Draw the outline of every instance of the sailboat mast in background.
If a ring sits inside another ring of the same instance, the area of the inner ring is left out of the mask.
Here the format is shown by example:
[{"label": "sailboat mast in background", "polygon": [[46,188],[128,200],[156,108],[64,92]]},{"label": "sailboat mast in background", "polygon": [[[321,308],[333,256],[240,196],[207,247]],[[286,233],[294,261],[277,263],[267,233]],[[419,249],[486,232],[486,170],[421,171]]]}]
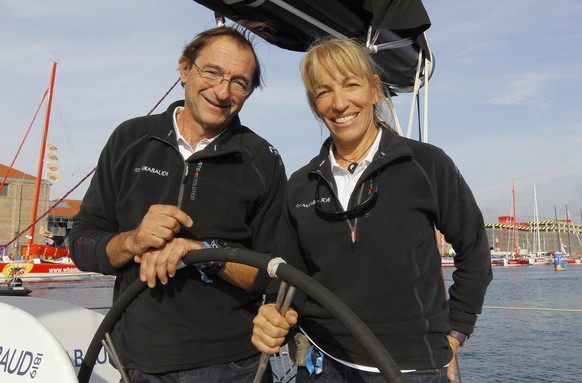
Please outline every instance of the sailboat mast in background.
[{"label": "sailboat mast in background", "polygon": [[45,152],[49,125],[53,94],[57,63],[53,61],[51,76],[48,91],[48,96],[43,134],[41,144],[38,168],[36,181],[31,220],[32,224],[28,238],[28,248],[30,248],[34,241],[35,229],[35,222],[37,217],[37,213],[43,169]]},{"label": "sailboat mast in background", "polygon": [[517,235],[517,228],[516,211],[515,192],[514,181],[512,178],[512,203],[513,225],[513,229],[514,251],[515,251],[514,255],[515,259],[520,257]]},{"label": "sailboat mast in background", "polygon": [[536,185],[534,183],[534,215],[535,229],[535,233],[536,237],[534,239],[534,244],[536,244],[537,245],[535,251],[534,250],[535,255],[540,256],[542,255],[541,239],[540,234],[540,230],[539,215],[537,197]]}]

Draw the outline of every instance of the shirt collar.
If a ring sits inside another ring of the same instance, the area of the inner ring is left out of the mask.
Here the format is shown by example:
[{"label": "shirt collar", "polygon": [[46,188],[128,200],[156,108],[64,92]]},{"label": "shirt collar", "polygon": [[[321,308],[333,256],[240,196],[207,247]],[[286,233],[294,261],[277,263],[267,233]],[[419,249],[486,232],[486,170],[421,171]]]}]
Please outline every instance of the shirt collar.
[{"label": "shirt collar", "polygon": [[[372,161],[379,147],[382,135],[382,129],[380,128],[378,133],[372,145],[365,158],[360,161],[354,173],[359,175],[362,174]],[[329,147],[328,157],[331,165],[332,171],[334,175],[338,175],[346,173],[350,174],[346,169],[340,166],[336,160],[333,151],[333,143]]]},{"label": "shirt collar", "polygon": [[185,107],[179,106],[174,109],[173,118],[173,124],[176,135],[179,150],[185,159],[191,155],[205,148],[217,138],[224,133],[228,129],[224,129],[222,132],[215,136],[210,138],[204,138],[197,143],[196,148],[192,148],[185,138],[180,133],[177,122],[177,116],[178,112],[183,112],[184,108]]}]

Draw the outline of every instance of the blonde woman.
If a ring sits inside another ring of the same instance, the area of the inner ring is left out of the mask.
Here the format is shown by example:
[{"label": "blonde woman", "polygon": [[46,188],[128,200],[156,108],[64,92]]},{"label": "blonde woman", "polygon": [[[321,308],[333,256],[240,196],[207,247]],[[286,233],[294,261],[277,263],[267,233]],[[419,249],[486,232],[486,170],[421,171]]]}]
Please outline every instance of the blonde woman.
[{"label": "blonde woman", "polygon": [[[468,186],[451,159],[441,150],[431,145],[400,137],[391,129],[381,113],[385,99],[382,85],[373,61],[364,48],[354,41],[334,38],[315,44],[301,62],[301,71],[309,103],[316,117],[326,125],[330,136],[324,143],[320,152],[310,163],[293,174],[288,182],[286,203],[273,252],[327,287],[360,316],[385,346],[409,382],[443,382],[455,380],[453,355],[473,331],[476,319],[481,310],[486,289],[492,278],[489,248],[481,213]],[[261,352],[275,353],[296,328],[311,348],[298,364],[322,366],[311,370],[305,367],[298,367],[297,382],[301,383],[317,376],[316,382],[384,382],[373,361],[343,325],[318,303],[298,293],[291,308],[281,317],[272,303],[263,305],[255,319],[252,341]],[[456,250],[454,282],[447,295],[441,273],[441,260],[434,234],[435,225]]]}]

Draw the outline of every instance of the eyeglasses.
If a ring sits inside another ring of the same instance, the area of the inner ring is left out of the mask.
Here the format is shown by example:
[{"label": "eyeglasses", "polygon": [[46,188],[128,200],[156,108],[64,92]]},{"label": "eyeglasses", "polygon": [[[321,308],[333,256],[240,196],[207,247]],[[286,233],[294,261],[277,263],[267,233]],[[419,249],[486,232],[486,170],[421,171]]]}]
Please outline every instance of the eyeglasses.
[{"label": "eyeglasses", "polygon": [[250,86],[244,79],[236,78],[227,79],[221,72],[215,69],[211,68],[200,68],[193,62],[192,64],[197,70],[201,78],[205,80],[209,85],[215,86],[219,85],[224,81],[229,82],[231,92],[239,94],[243,96],[250,94],[251,88]]},{"label": "eyeglasses", "polygon": [[[351,219],[363,215],[369,211],[370,211],[377,201],[378,181],[379,171],[375,178],[369,180],[369,184],[367,189],[368,197],[363,201],[347,211],[343,211],[335,210],[336,211],[327,210],[322,206],[319,192],[321,181],[317,183],[315,198],[315,206],[317,211],[322,215],[327,218],[335,220]],[[364,190],[361,187],[360,191]]]}]

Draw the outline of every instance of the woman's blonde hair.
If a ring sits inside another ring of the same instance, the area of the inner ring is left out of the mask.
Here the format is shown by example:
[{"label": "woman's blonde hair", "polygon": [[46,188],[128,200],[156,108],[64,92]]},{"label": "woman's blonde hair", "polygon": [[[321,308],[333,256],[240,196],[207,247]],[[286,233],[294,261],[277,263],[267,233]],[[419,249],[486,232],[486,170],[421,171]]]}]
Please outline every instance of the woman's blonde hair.
[{"label": "woman's blonde hair", "polygon": [[[352,39],[333,37],[317,41],[310,47],[301,62],[300,69],[309,105],[315,116],[319,119],[316,112],[314,87],[321,83],[322,73],[333,74],[338,73],[344,76],[354,75],[366,79],[373,91],[377,93],[379,100],[378,104],[382,101],[388,108],[391,115],[390,102],[380,80],[380,69],[364,46]],[[374,109],[375,121],[380,127],[391,127],[392,115],[389,121],[385,108],[375,104]]]}]

